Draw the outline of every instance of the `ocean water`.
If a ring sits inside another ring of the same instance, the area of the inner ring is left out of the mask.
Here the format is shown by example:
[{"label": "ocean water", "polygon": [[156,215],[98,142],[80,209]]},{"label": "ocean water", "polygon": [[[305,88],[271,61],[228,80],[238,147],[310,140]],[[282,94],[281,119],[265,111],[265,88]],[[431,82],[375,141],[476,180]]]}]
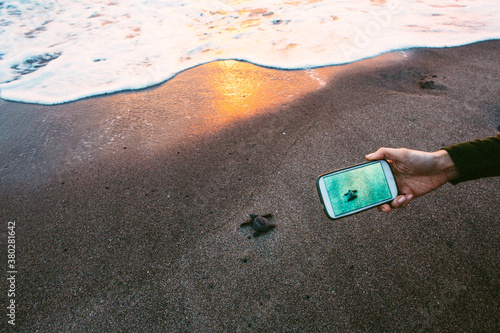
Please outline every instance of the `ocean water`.
[{"label": "ocean water", "polygon": [[427,0],[413,1],[391,0],[291,0],[287,1],[259,0],[105,0],[0,0],[0,97],[7,100],[47,104],[55,104],[128,89],[139,89],[160,83],[189,68],[215,60],[228,59],[244,60],[258,65],[287,69],[307,68],[347,63],[395,50],[413,47],[434,47],[457,46],[477,41],[500,38],[500,0]]}]

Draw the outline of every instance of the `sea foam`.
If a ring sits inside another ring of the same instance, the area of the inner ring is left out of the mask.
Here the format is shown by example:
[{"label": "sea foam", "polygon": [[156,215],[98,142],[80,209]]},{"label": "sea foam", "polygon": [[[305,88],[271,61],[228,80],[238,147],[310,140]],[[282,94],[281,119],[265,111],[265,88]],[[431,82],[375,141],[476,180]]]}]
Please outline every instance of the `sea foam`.
[{"label": "sea foam", "polygon": [[255,0],[204,1],[156,0],[69,0],[49,1],[7,0],[0,2],[0,97],[9,100],[34,103],[55,104],[128,89],[139,89],[160,83],[189,68],[215,60],[230,59],[243,60],[264,66],[286,69],[308,68],[352,62],[394,50],[415,47],[436,47],[455,46],[483,40],[500,38],[500,3],[495,0],[468,0],[451,2],[443,0],[416,1],[382,0],[289,1]]}]

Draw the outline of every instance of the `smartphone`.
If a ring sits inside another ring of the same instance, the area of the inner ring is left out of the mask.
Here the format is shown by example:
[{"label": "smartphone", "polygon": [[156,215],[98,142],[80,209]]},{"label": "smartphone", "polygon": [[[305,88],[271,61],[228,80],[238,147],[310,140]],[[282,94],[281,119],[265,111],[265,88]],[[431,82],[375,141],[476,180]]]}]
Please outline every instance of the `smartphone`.
[{"label": "smartphone", "polygon": [[319,196],[327,216],[332,219],[336,219],[348,216],[389,202],[395,199],[398,194],[396,183],[389,164],[384,160],[378,160],[364,163],[335,171],[319,176],[316,183]]}]

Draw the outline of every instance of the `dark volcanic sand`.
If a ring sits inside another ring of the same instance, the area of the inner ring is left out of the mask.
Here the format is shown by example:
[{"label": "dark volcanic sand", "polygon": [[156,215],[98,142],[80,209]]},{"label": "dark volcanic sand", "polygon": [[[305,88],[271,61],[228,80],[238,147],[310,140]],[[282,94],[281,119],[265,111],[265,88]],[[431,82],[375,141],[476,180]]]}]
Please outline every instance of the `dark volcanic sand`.
[{"label": "dark volcanic sand", "polygon": [[[210,64],[191,69],[161,86],[139,92],[115,94],[56,106],[42,106],[0,101],[0,240],[4,268],[7,256],[7,221],[16,221],[16,330],[23,332],[334,332],[451,332],[488,332],[499,331],[499,178],[491,178],[453,186],[449,184],[426,196],[413,201],[409,208],[386,215],[374,210],[333,222],[323,214],[315,188],[316,175],[363,161],[363,156],[381,146],[404,147],[429,151],[457,142],[496,135],[500,124],[500,41],[490,41],[457,48],[408,50],[349,65],[307,71],[280,71],[233,63],[227,67]],[[257,238],[249,237],[252,229],[239,227],[251,213],[272,213],[277,228]],[[5,287],[2,293],[2,327],[7,327]]]}]

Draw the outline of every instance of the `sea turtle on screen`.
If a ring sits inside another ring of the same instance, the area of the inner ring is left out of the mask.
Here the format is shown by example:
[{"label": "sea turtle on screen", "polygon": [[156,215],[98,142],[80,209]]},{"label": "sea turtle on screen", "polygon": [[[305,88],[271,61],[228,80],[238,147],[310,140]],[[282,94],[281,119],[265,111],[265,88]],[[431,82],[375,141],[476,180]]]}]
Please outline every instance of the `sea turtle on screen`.
[{"label": "sea turtle on screen", "polygon": [[276,226],[268,221],[272,219],[272,214],[260,215],[250,214],[250,220],[245,222],[241,224],[241,226],[245,225],[250,224],[251,226],[255,231],[253,235],[254,237],[258,237],[262,233],[266,232],[275,227]]},{"label": "sea turtle on screen", "polygon": [[351,191],[352,190],[348,190],[348,192],[343,195],[346,196],[347,196],[347,202],[351,201],[357,198],[357,195],[354,193],[357,193],[357,190]]}]

